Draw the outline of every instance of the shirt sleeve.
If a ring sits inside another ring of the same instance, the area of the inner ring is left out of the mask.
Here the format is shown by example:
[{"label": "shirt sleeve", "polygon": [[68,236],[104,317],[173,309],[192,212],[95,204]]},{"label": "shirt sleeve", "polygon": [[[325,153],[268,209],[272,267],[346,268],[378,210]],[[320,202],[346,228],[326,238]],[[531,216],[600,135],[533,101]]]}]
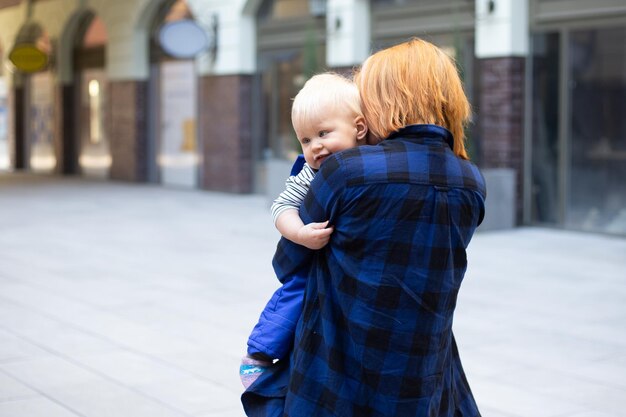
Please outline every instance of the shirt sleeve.
[{"label": "shirt sleeve", "polygon": [[[339,156],[331,155],[324,163],[314,178],[298,212],[304,224],[329,220],[331,225],[340,208],[341,196],[346,185],[342,162]],[[305,247],[294,243],[284,238],[280,238],[272,263],[278,279],[282,280],[304,267],[309,263],[316,252]]]},{"label": "shirt sleeve", "polygon": [[308,164],[304,164],[302,169],[297,175],[288,177],[285,185],[285,189],[274,201],[271,207],[271,212],[274,223],[282,212],[288,209],[299,209],[310,187],[311,182],[315,176],[315,172],[313,170]]}]

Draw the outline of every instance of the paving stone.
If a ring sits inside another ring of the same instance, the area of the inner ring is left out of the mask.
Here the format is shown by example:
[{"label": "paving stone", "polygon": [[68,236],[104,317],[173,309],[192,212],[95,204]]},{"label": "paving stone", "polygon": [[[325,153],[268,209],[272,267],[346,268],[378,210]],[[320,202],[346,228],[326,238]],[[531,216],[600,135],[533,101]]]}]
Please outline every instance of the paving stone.
[{"label": "paving stone", "polygon": [[594,408],[600,411],[616,414],[623,413],[623,402],[626,397],[626,389],[614,386],[604,381],[591,380],[583,376],[573,375],[567,371],[559,372],[551,370],[529,368],[510,374],[497,376],[494,380],[526,389],[529,391],[589,408]]},{"label": "paving stone", "polygon": [[143,417],[190,417],[190,415],[176,408],[159,398],[150,397],[144,393],[103,380],[97,380],[77,385],[69,385],[61,387],[55,387],[47,390],[47,395],[75,410],[84,416],[95,417],[118,417],[122,416]]},{"label": "paving stone", "polygon": [[[230,408],[238,408],[239,400],[241,393],[230,390],[213,382],[196,378],[188,378],[180,380],[173,380],[157,383],[151,383],[138,386],[138,390],[175,407],[189,414],[195,415],[202,412],[216,412]],[[219,382],[223,385],[223,380]]]},{"label": "paving stone", "polygon": [[498,381],[482,379],[478,380],[474,379],[471,387],[480,409],[484,406],[485,410],[493,410],[491,415],[486,414],[482,417],[498,417],[509,414],[513,416],[526,417],[553,417],[570,416],[584,409],[583,407],[575,404],[548,396],[537,394],[525,388],[503,383]]},{"label": "paving stone", "polygon": [[[270,266],[278,235],[272,224],[264,196],[173,190],[156,186],[20,175],[0,176],[0,343],[0,417],[64,417],[78,415],[85,417],[152,416],[243,417],[239,397],[242,389],[236,372],[249,334],[266,302],[278,285]],[[617,417],[626,409],[626,334],[623,330],[626,319],[626,239],[550,229],[522,228],[514,230],[476,233],[468,251],[469,267],[458,300],[454,329],[465,370],[484,417]]]},{"label": "paving stone", "polygon": [[41,396],[38,393],[12,377],[0,371],[0,403]]},{"label": "paving stone", "polygon": [[80,417],[80,415],[75,413],[60,405],[44,397],[38,396],[40,397],[34,398],[22,399],[14,401],[4,402],[0,402],[0,417]]},{"label": "paving stone", "polygon": [[47,356],[49,353],[33,344],[5,331],[0,326],[0,363],[3,363],[17,361],[33,357],[42,356]]}]

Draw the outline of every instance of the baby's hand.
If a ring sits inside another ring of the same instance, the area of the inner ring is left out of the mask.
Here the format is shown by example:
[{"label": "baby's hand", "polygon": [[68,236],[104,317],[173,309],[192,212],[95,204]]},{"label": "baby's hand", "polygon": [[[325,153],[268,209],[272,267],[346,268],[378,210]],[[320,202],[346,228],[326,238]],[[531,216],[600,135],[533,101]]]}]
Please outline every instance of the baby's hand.
[{"label": "baby's hand", "polygon": [[300,228],[297,235],[298,241],[297,243],[310,249],[315,250],[323,248],[327,244],[334,229],[333,227],[328,227],[329,221],[318,223],[309,223]]}]

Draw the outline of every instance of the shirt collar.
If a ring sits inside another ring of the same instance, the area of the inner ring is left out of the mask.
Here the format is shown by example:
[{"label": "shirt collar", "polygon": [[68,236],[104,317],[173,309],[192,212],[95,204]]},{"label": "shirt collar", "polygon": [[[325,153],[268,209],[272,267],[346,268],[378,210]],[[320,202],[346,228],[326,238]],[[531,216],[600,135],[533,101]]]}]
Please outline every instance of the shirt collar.
[{"label": "shirt collar", "polygon": [[394,139],[399,137],[404,138],[436,139],[444,140],[453,151],[453,146],[454,142],[452,134],[450,131],[438,125],[430,124],[416,124],[406,126],[392,133],[386,140]]}]

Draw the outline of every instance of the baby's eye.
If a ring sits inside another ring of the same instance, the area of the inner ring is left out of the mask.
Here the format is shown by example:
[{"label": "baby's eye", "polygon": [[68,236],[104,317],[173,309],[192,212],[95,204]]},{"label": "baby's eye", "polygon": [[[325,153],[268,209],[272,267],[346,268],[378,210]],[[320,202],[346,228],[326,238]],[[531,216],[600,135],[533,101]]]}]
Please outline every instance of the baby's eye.
[{"label": "baby's eye", "polygon": [[301,138],[301,142],[304,146],[304,144],[308,144],[310,141],[310,139],[308,138],[303,138],[302,140]]},{"label": "baby's eye", "polygon": [[328,133],[328,131],[323,130],[319,132],[319,137],[323,137],[327,135]]}]

